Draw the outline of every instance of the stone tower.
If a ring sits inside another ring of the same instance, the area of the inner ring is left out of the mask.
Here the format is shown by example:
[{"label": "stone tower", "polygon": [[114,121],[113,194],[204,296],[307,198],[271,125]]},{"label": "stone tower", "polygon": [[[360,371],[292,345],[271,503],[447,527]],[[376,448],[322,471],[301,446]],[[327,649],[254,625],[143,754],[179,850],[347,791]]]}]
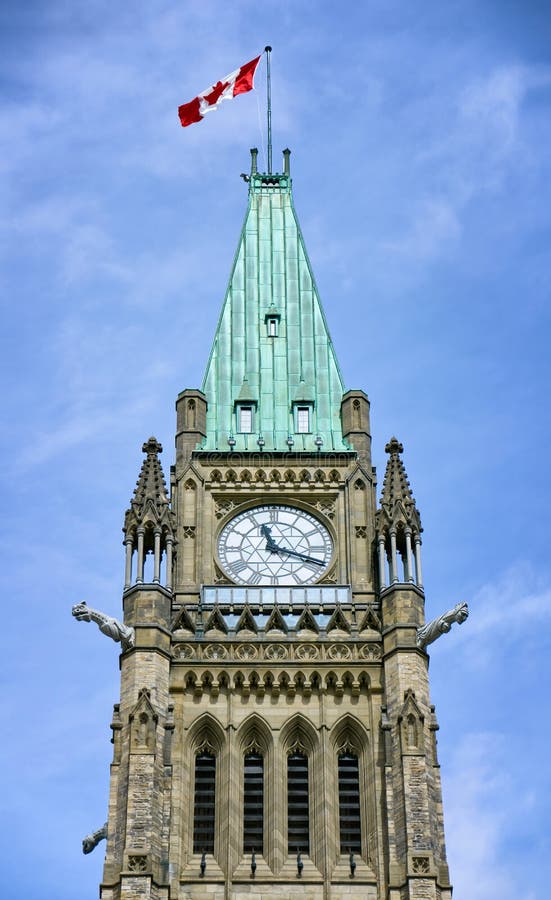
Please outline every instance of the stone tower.
[{"label": "stone tower", "polygon": [[[202,388],[185,390],[177,397],[176,456],[167,490],[155,437],[143,444],[145,459],[124,524],[126,571],[123,599],[124,624],[82,605],[72,611],[78,618],[96,621],[102,631],[122,644],[120,700],[113,715],[113,755],[102,900],[228,898],[366,898],[376,900],[448,900],[451,896],[445,849],[434,708],[429,697],[427,644],[466,616],[465,606],[425,626],[421,558],[421,521],[402,462],[402,446],[391,438],[379,507],[372,463],[368,397],[344,386],[292,201],[289,151],[284,152],[282,174],[259,174],[252,150],[248,208]],[[88,850],[103,834],[88,837]]]}]

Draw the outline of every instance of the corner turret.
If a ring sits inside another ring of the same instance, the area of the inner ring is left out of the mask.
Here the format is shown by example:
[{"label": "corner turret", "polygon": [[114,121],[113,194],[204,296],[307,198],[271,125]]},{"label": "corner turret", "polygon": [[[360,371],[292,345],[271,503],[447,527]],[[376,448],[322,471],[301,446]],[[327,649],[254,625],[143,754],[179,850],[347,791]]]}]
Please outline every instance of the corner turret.
[{"label": "corner turret", "polygon": [[170,508],[169,499],[165,480],[158,454],[162,452],[162,445],[152,436],[142,447],[142,451],[146,454],[129,508],[126,512],[123,529],[126,552],[125,591],[132,586],[133,553],[137,551],[137,564],[135,583],[141,585],[144,581],[145,562],[147,554],[153,553],[153,569],[152,584],[161,584],[161,562],[164,553],[166,559],[165,576],[165,585],[170,591],[172,584],[172,557],[175,529],[175,517]]},{"label": "corner turret", "polygon": [[393,436],[384,448],[389,457],[385,473],[380,506],[376,514],[376,526],[378,549],[379,585],[382,592],[387,586],[399,583],[415,584],[419,589],[423,589],[421,561],[421,519],[414,500],[401,456],[403,445]]}]

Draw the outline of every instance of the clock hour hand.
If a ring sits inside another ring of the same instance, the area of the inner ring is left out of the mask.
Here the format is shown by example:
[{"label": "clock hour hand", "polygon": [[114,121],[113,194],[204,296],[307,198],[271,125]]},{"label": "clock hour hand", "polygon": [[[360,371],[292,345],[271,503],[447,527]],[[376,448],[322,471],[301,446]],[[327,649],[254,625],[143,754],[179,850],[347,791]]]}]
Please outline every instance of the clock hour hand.
[{"label": "clock hour hand", "polygon": [[260,528],[261,533],[266,539],[267,543],[265,549],[271,552],[277,552],[279,549],[272,537],[270,527],[264,524]]}]

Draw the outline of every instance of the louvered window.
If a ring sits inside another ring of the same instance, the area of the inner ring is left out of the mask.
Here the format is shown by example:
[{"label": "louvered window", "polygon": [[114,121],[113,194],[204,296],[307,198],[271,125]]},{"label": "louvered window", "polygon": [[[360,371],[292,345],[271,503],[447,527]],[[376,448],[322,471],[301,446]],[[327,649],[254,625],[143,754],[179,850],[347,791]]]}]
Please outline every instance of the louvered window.
[{"label": "louvered window", "polygon": [[352,851],[356,853],[361,853],[361,835],[358,757],[351,753],[346,753],[339,756],[338,764],[339,809],[340,831],[340,853],[346,853]]},{"label": "louvered window", "polygon": [[195,763],[194,823],[193,853],[214,852],[215,799],[216,759],[212,753],[202,752],[196,756]]},{"label": "louvered window", "polygon": [[245,756],[244,765],[244,852],[254,852],[263,853],[263,828],[264,806],[264,761],[261,755],[254,753],[250,753]]},{"label": "louvered window", "polygon": [[295,752],[288,756],[287,767],[288,813],[288,850],[289,854],[299,851],[309,853],[309,823],[308,758],[300,752]]}]

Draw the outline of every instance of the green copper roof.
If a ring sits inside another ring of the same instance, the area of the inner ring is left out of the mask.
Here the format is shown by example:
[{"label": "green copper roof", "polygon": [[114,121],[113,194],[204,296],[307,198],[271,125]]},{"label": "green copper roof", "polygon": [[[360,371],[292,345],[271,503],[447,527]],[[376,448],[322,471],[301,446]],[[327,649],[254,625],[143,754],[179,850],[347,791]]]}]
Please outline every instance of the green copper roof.
[{"label": "green copper roof", "polygon": [[[289,173],[263,175],[255,172],[255,154],[249,184],[249,204],[203,384],[208,403],[206,449],[228,450],[228,436],[234,436],[234,450],[258,452],[257,439],[262,434],[265,450],[289,451],[288,436],[293,438],[293,451],[314,450],[327,450],[344,449],[340,415],[340,406],[344,387],[293,204]],[[296,433],[296,406],[301,402],[309,407],[310,433]],[[239,405],[251,405],[253,417],[252,434],[239,432]]]}]

